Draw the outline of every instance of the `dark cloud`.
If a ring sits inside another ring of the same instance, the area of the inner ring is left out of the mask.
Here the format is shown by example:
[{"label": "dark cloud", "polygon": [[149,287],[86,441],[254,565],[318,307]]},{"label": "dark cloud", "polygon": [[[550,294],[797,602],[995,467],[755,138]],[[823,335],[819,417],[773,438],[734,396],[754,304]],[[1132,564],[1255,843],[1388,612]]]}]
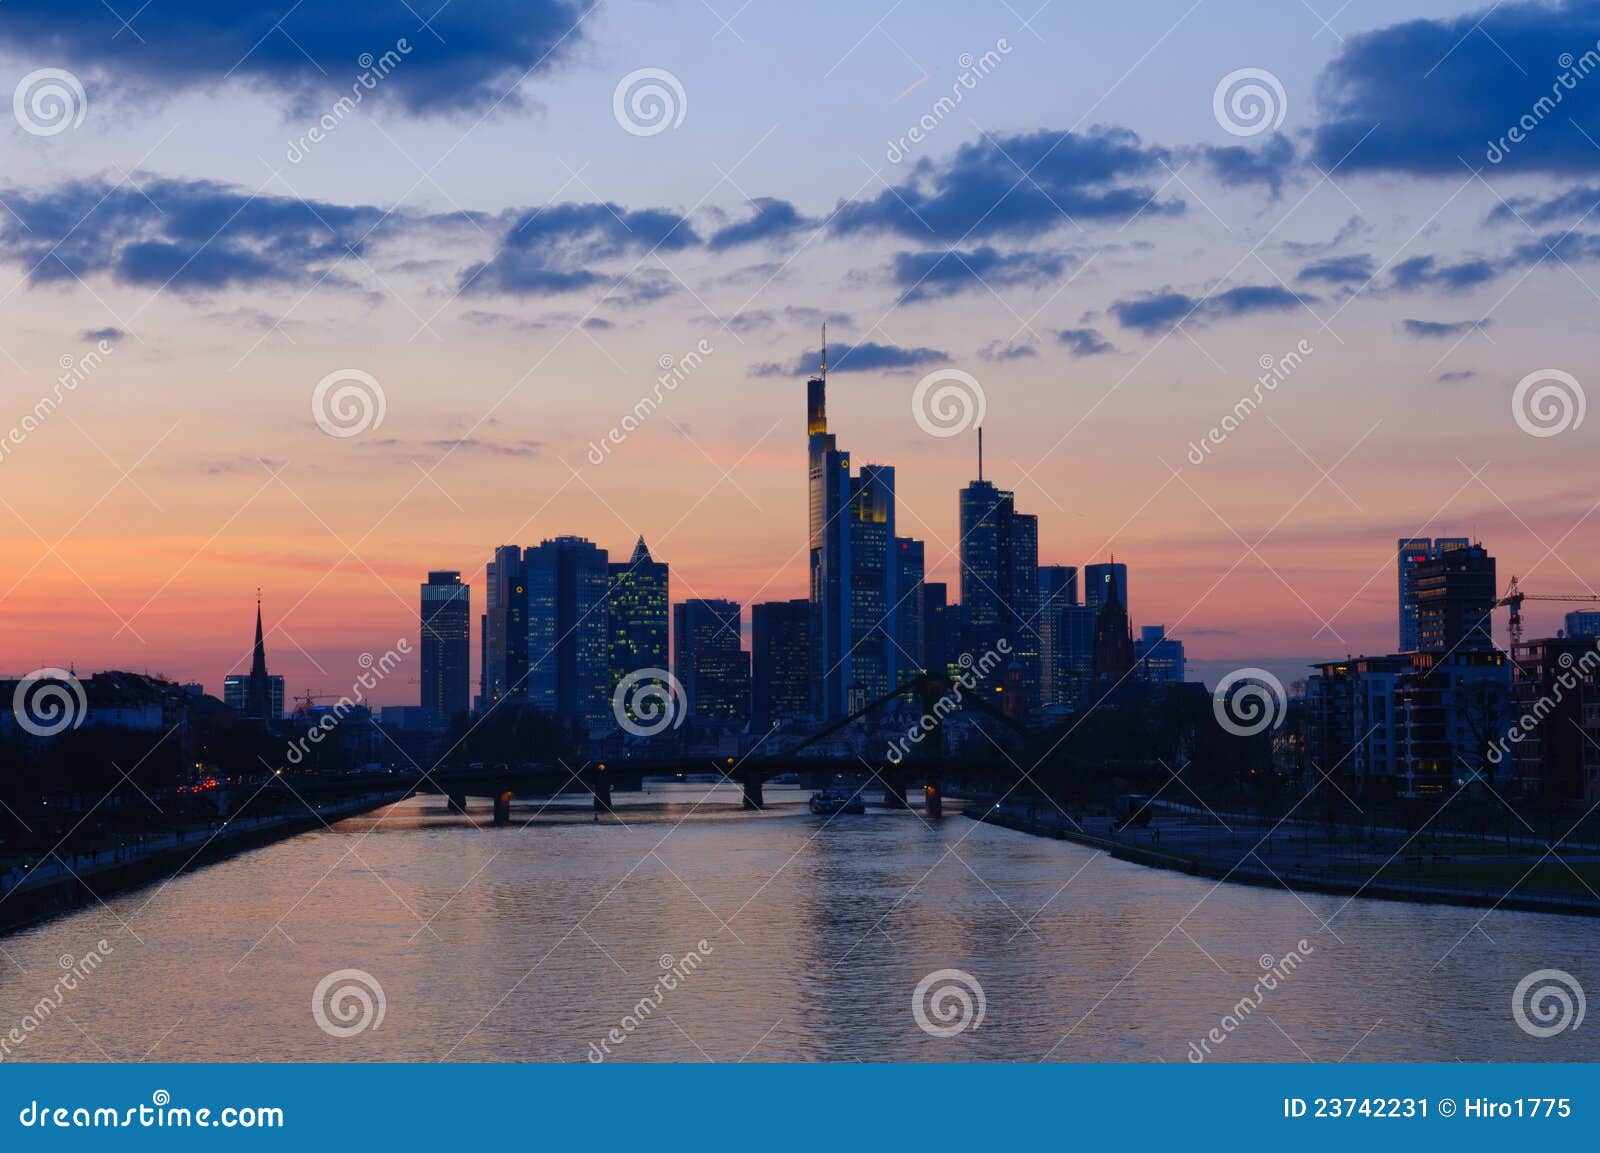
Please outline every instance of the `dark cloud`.
[{"label": "dark cloud", "polygon": [[96,329],[85,330],[80,335],[83,340],[93,343],[103,342],[113,344],[123,339],[127,334],[119,327],[105,327]]},{"label": "dark cloud", "polygon": [[1260,147],[1228,146],[1224,147],[1206,146],[1201,151],[1202,160],[1224,186],[1235,187],[1262,185],[1269,188],[1273,197],[1277,197],[1297,158],[1294,145],[1286,135],[1274,134],[1266,144]]},{"label": "dark cloud", "polygon": [[1553,224],[1564,224],[1574,228],[1578,222],[1600,213],[1600,187],[1578,186],[1547,198],[1525,197],[1511,197],[1496,206],[1489,214],[1488,221],[1495,223],[1518,221],[1532,227],[1542,227]]},{"label": "dark cloud", "polygon": [[701,244],[701,239],[684,216],[662,209],[629,210],[610,203],[565,203],[524,212],[509,227],[493,257],[463,269],[458,282],[461,293],[498,293],[520,296],[558,295],[612,285],[614,297],[623,303],[645,303],[669,294],[674,289],[660,270],[637,270],[621,279],[591,266],[595,263],[630,257],[641,258],[657,251],[673,252]]},{"label": "dark cloud", "polygon": [[1514,247],[1510,260],[1521,265],[1534,264],[1545,258],[1558,259],[1570,264],[1600,259],[1600,235],[1571,232],[1554,232]]},{"label": "dark cloud", "polygon": [[1569,72],[1570,89],[1558,81],[1574,56],[1593,49],[1600,24],[1600,0],[1568,0],[1556,4],[1530,3],[1498,4],[1452,18],[1411,20],[1349,38],[1319,80],[1323,120],[1315,134],[1314,154],[1324,166],[1341,164],[1343,171],[1386,170],[1464,178],[1468,170],[1494,164],[1510,172],[1576,172],[1600,170],[1600,153],[1573,124],[1593,124],[1600,116],[1600,86]]},{"label": "dark cloud", "polygon": [[1473,370],[1462,370],[1458,371],[1448,371],[1441,374],[1438,378],[1439,382],[1451,383],[1464,381],[1476,377],[1477,373]]},{"label": "dark cloud", "polygon": [[1487,319],[1474,321],[1444,322],[1428,321],[1406,318],[1400,322],[1406,334],[1415,339],[1442,339],[1461,335],[1477,329],[1487,329],[1491,322]]},{"label": "dark cloud", "polygon": [[1138,214],[1180,214],[1185,207],[1180,200],[1155,201],[1157,186],[1139,181],[1166,178],[1162,163],[1171,155],[1164,149],[1144,145],[1136,134],[1124,129],[1100,127],[1084,133],[1045,130],[1026,135],[990,136],[962,145],[948,161],[919,161],[909,181],[867,200],[841,203],[831,223],[834,233],[888,232],[923,241],[983,241],[1001,237],[1032,238],[1076,220],[1128,220]]},{"label": "dark cloud", "polygon": [[788,201],[776,198],[754,198],[750,202],[753,212],[749,219],[724,226],[712,234],[707,246],[714,253],[745,244],[763,242],[775,243],[786,239],[796,232],[815,228],[818,222],[804,216]]},{"label": "dark cloud", "polygon": [[1037,357],[1037,349],[1030,343],[1009,343],[1001,341],[994,341],[977,350],[979,357],[986,361],[996,363]]},{"label": "dark cloud", "polygon": [[1113,345],[1103,337],[1099,331],[1091,327],[1062,329],[1057,334],[1059,342],[1067,346],[1073,357],[1086,357],[1111,353],[1116,351]]},{"label": "dark cloud", "polygon": [[[155,4],[116,4],[131,28],[102,0],[8,0],[0,27],[0,43],[24,59],[38,59],[104,77],[106,82],[157,93],[217,86],[230,79],[283,96],[305,111],[359,91],[363,101],[393,102],[415,113],[445,113],[521,103],[518,82],[563,60],[583,39],[582,19],[591,5],[574,0],[475,0],[471,3],[409,7],[393,0],[302,0],[298,3],[254,5],[214,0],[159,0]],[[357,83],[363,74],[376,77],[369,87]]]},{"label": "dark cloud", "polygon": [[1366,253],[1356,253],[1317,261],[1301,269],[1297,275],[1296,280],[1319,282],[1337,285],[1356,283],[1366,283],[1375,274],[1372,256]]},{"label": "dark cloud", "polygon": [[1391,282],[1393,287],[1401,291],[1411,291],[1433,287],[1449,292],[1463,291],[1494,278],[1496,270],[1487,260],[1478,259],[1449,264],[1439,264],[1433,255],[1411,257],[1394,265],[1391,270]]},{"label": "dark cloud", "polygon": [[956,250],[900,253],[895,255],[891,268],[892,283],[905,290],[898,302],[908,303],[946,297],[967,291],[999,288],[1017,285],[1037,286],[1059,278],[1066,267],[1066,258],[1055,254],[1024,251],[1002,253],[987,245],[965,251]]},{"label": "dark cloud", "polygon": [[254,193],[212,181],[165,179],[113,183],[101,178],[67,182],[42,193],[6,189],[0,196],[12,211],[0,217],[0,259],[22,265],[34,284],[107,274],[119,282],[186,292],[265,284],[302,284],[325,276],[335,285],[351,283],[332,271],[345,256],[361,256],[373,242],[402,227],[437,223],[443,219],[385,212],[373,206],[348,206]]},{"label": "dark cloud", "polygon": [[[830,374],[855,371],[906,371],[922,366],[948,363],[950,357],[944,351],[925,347],[905,347],[868,342],[856,343],[830,341],[828,348],[828,369]],[[750,372],[755,376],[802,377],[816,372],[821,360],[821,353],[819,348],[805,351],[787,365],[770,362],[756,365]]]},{"label": "dark cloud", "polygon": [[1292,309],[1303,304],[1316,303],[1319,297],[1296,293],[1277,285],[1244,285],[1199,298],[1180,292],[1165,290],[1134,298],[1112,302],[1109,310],[1122,326],[1149,335],[1161,332],[1183,321],[1204,323],[1217,319]]}]

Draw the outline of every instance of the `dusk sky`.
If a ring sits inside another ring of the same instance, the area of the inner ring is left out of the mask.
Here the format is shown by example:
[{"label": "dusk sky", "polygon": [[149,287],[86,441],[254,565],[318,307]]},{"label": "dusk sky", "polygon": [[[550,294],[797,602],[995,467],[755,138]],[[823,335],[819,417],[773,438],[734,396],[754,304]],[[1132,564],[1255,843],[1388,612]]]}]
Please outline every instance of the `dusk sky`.
[{"label": "dusk sky", "polygon": [[[625,559],[639,534],[672,569],[672,595],[774,600],[806,595],[804,380],[828,320],[830,426],[856,460],[897,466],[900,533],[928,540],[929,579],[956,582],[957,489],[976,472],[976,435],[932,436],[912,414],[918,380],[938,368],[970,373],[985,401],[986,474],[1040,519],[1040,563],[1128,562],[1133,626],[1162,623],[1187,644],[1192,677],[1258,664],[1294,680],[1309,661],[1395,647],[1395,537],[1476,535],[1530,593],[1587,592],[1600,571],[1595,459],[1600,415],[1577,419],[1593,379],[1600,262],[1600,4],[1150,2],[1132,5],[916,3],[454,1],[348,0],[238,6],[195,0],[102,0],[7,0],[0,8],[0,80],[18,95],[0,133],[0,669],[146,667],[220,692],[224,674],[248,670],[255,588],[266,604],[269,662],[291,693],[348,691],[360,657],[417,637],[418,585],[430,568],[461,569],[481,612],[484,564],[495,546],[581,533]],[[383,419],[330,436],[312,413],[319,381],[349,369],[377,382]],[[1273,363],[1300,348],[1300,362],[1209,453],[1195,450]],[[697,345],[702,361],[609,453],[590,451]],[[1265,99],[1266,123],[1251,123],[1218,86],[1241,69]],[[39,420],[22,421],[101,340],[111,350]],[[1517,383],[1544,371],[1571,408],[1539,417]],[[618,84],[643,69],[670,106],[656,123]],[[1553,631],[1567,606],[1529,605],[1529,631]],[[390,682],[377,703],[416,703],[417,685]]]}]

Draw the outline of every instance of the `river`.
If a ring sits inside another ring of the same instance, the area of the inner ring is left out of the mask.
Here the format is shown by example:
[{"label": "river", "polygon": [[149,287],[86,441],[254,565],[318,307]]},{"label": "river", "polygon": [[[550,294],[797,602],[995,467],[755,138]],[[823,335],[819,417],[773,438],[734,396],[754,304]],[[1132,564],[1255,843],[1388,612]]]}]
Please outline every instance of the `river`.
[{"label": "river", "polygon": [[[1576,917],[1376,901],[1230,885],[1119,862],[1088,848],[948,816],[931,823],[915,812],[815,818],[798,791],[769,785],[767,813],[740,813],[737,788],[651,782],[644,793],[617,794],[620,820],[598,823],[576,801],[516,803],[511,828],[492,828],[484,800],[465,816],[447,812],[442,798],[420,797],[275,844],[0,939],[0,1039],[20,1027],[4,1060],[538,1061],[938,1060],[1186,1061],[1213,1029],[1207,1060],[1600,1060],[1600,1026],[1535,1039],[1512,1016],[1512,990],[1526,973],[1556,968],[1600,989],[1600,922]],[[913,1013],[913,989],[939,969],[961,969],[982,989],[982,1023],[949,1037],[926,1032]],[[319,981],[338,970],[359,970],[373,1008],[360,1032],[338,1037],[318,1025],[312,1003]],[[105,940],[99,967],[59,989],[58,978]],[[47,996],[54,1004],[42,1021],[33,1006]]]}]

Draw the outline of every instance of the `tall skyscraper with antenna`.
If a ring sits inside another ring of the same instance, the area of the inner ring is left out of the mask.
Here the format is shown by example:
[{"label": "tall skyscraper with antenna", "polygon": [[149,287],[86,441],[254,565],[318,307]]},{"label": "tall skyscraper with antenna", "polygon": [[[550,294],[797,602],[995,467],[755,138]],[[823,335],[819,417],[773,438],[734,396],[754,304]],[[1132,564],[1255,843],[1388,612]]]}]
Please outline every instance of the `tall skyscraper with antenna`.
[{"label": "tall skyscraper with antenna", "polygon": [[1013,492],[999,489],[983,475],[982,429],[978,430],[978,478],[959,491],[959,503],[961,599],[965,616],[964,649],[976,659],[1005,639],[1020,670],[1028,706],[1037,703],[1039,674],[1038,567],[1037,516],[1016,512]]}]

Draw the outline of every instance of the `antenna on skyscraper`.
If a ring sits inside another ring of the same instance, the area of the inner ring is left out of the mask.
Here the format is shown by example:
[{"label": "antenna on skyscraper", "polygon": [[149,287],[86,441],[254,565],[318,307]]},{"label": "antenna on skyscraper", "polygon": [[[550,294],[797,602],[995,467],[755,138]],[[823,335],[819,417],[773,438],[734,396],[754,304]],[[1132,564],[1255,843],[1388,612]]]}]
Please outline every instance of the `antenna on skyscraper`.
[{"label": "antenna on skyscraper", "polygon": [[826,343],[826,322],[822,321],[822,328],[821,360],[820,377],[825,383],[826,375],[827,362]]},{"label": "antenna on skyscraper", "polygon": [[981,425],[977,430],[978,444],[978,479],[981,483],[983,479],[983,438]]}]

